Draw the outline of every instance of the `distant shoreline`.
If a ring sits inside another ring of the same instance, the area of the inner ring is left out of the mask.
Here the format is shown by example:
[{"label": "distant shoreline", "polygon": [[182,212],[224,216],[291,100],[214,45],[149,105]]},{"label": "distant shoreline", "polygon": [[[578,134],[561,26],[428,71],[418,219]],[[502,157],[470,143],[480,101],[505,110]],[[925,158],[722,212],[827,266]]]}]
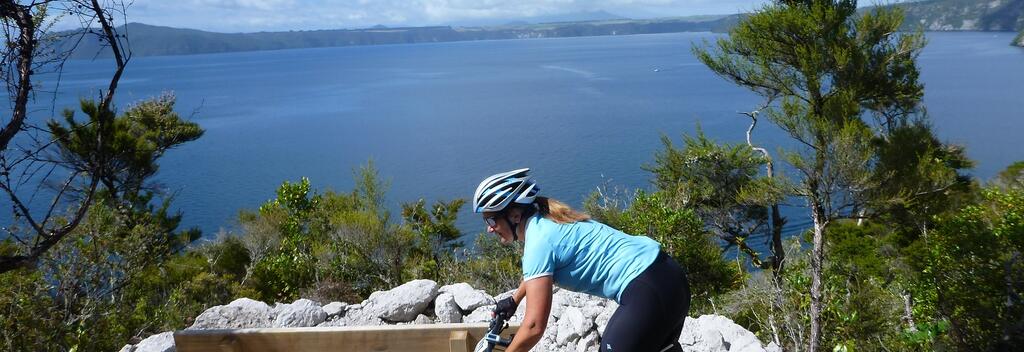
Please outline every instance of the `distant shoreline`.
[{"label": "distant shoreline", "polygon": [[[181,56],[266,51],[364,46],[445,43],[505,40],[569,38],[681,33],[722,33],[726,31],[715,28],[693,29],[689,30],[641,31],[630,31],[623,33],[590,33],[566,35],[540,35],[502,36],[479,36],[462,38],[439,39],[435,37],[425,40],[386,38],[366,39],[359,41],[341,42],[322,45],[311,44],[307,46],[297,42],[290,44],[265,44],[234,45],[229,42],[230,38],[218,40],[202,39],[200,48],[188,49],[193,46],[183,42],[189,38],[179,39],[157,38],[142,40],[138,36],[130,34],[133,57]],[[109,59],[110,55],[104,55],[105,52],[89,45],[81,45],[69,59],[80,60]],[[294,32],[264,32],[235,34],[206,32],[225,36],[294,34],[309,33],[309,31],[298,31]],[[1012,31],[956,30],[926,30],[925,33],[941,33],[960,32],[971,33],[980,32],[1003,33],[1017,33]],[[369,33],[397,33],[408,34],[408,29],[400,30],[388,32],[377,30]],[[360,31],[358,30],[317,30],[313,32]],[[146,43],[165,43],[169,46],[154,47]],[[161,37],[159,34],[148,33],[143,37]],[[438,28],[436,27],[413,27],[417,28]],[[96,52],[102,53],[97,57]]]},{"label": "distant shoreline", "polygon": [[[118,30],[130,39],[132,55],[137,57],[183,55],[307,48],[465,41],[596,36],[692,32],[723,32],[732,26],[741,16],[733,15],[710,20],[703,18],[676,18],[653,20],[616,20],[573,22],[491,27],[452,27],[446,26],[303,31],[243,33],[220,33],[131,23]],[[109,56],[108,51],[102,49],[99,42],[86,40],[79,44],[70,58],[79,59],[103,58]],[[72,42],[57,44],[69,49]]]},{"label": "distant shoreline", "polygon": [[[119,33],[127,35],[131,44],[131,52],[135,57],[156,56],[170,56],[309,48],[466,41],[603,36],[693,32],[726,32],[747,15],[733,14],[645,19],[612,18],[568,22],[516,23],[488,26],[447,26],[393,27],[377,26],[360,29],[331,29],[269,32],[225,33],[133,23],[129,23],[118,28]],[[1024,10],[1024,0],[1016,0],[995,8],[970,6],[948,0],[889,5],[903,7],[906,16],[904,28],[938,32],[1019,32],[1024,22],[1019,20],[1020,10]],[[102,42],[97,40],[76,41],[77,35],[56,44],[61,52],[71,49],[72,45],[78,45],[71,55],[72,59],[108,58],[111,52],[101,47]],[[1024,39],[1015,39],[1012,44],[1020,45]],[[858,10],[862,12],[870,11],[871,6]]]}]

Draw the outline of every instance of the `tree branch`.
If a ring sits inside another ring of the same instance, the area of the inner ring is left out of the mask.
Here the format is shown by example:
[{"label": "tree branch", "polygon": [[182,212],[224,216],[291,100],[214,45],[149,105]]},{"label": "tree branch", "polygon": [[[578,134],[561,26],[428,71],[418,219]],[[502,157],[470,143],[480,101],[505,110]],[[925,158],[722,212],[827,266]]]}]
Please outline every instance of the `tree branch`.
[{"label": "tree branch", "polygon": [[0,132],[0,151],[6,150],[11,140],[23,127],[27,114],[26,110],[29,96],[32,89],[31,81],[32,67],[37,42],[35,38],[36,25],[29,7],[20,5],[12,0],[1,0],[0,5],[0,17],[13,20],[20,32],[16,46],[18,58],[18,79],[11,119],[8,123]]}]

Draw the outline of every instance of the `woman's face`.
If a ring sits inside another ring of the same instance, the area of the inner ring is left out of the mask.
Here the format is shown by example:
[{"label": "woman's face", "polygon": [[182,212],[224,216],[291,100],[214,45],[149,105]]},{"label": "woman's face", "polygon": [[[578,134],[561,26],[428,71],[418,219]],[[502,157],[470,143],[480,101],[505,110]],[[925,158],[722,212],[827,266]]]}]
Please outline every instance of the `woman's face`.
[{"label": "woman's face", "polygon": [[513,231],[505,217],[512,214],[501,212],[486,212],[482,214],[488,234],[489,233],[493,233],[499,236],[501,243],[506,244],[512,243],[514,238]]}]

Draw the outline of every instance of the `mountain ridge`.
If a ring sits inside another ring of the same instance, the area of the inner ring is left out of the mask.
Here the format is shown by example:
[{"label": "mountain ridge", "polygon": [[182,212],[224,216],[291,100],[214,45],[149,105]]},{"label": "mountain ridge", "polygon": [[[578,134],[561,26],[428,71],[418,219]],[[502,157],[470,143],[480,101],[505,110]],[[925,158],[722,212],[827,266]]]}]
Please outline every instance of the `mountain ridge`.
[{"label": "mountain ridge", "polygon": [[931,31],[1018,31],[1024,29],[1024,0],[924,0],[926,1],[909,2],[886,6],[904,8],[905,16],[904,28],[909,29],[921,28]]},{"label": "mountain ridge", "polygon": [[618,20],[628,20],[631,18],[601,10],[587,11],[564,13],[549,15],[544,15],[520,17],[495,19],[469,20],[456,21],[446,24],[455,27],[482,27],[512,25],[522,25],[552,23],[567,22],[584,22],[595,21]]},{"label": "mountain ridge", "polygon": [[[132,22],[117,29],[130,39],[133,56],[180,55],[269,50],[387,44],[400,44],[430,42],[567,37],[709,31],[726,31],[741,15],[728,16],[671,18],[648,20],[606,20],[478,27],[433,26],[429,27],[376,27],[361,29],[336,29],[275,32],[233,33],[211,32],[193,29],[158,26]],[[72,54],[70,58],[80,59],[110,56],[97,41],[82,41]],[[57,44],[66,50],[74,42],[70,40]]]},{"label": "mountain ridge", "polygon": [[[134,23],[119,27],[120,32],[130,38],[133,56],[183,55],[251,51],[386,44],[565,37],[641,34],[705,31],[725,32],[745,14],[647,19],[629,19],[602,11],[589,13],[565,15],[598,19],[570,22],[524,23],[519,22],[482,26],[375,27],[359,29],[331,29],[269,32],[226,33]],[[953,31],[1024,31],[1024,0],[926,0],[889,5],[901,7],[906,12],[904,30]],[[70,56],[77,59],[109,57],[109,52],[103,49],[98,41],[83,41]],[[1013,45],[1024,46],[1024,34],[1013,40]],[[59,44],[64,49],[70,48],[72,40]],[[860,10],[870,12],[870,6]],[[541,20],[547,17],[534,17]]]}]

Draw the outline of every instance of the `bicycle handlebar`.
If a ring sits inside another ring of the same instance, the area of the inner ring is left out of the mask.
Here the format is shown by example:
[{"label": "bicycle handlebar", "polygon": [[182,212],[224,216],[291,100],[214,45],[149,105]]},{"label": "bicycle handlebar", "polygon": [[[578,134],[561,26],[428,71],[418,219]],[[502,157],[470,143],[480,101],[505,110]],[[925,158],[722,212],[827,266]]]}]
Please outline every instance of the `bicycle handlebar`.
[{"label": "bicycle handlebar", "polygon": [[480,346],[486,342],[486,346],[483,346],[483,349],[479,349],[474,352],[493,352],[494,346],[508,347],[511,343],[512,338],[503,339],[500,335],[503,330],[508,327],[507,321],[510,317],[502,313],[496,313],[494,317],[491,320],[487,333],[482,341],[477,345]]}]

